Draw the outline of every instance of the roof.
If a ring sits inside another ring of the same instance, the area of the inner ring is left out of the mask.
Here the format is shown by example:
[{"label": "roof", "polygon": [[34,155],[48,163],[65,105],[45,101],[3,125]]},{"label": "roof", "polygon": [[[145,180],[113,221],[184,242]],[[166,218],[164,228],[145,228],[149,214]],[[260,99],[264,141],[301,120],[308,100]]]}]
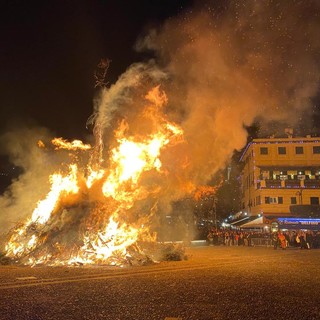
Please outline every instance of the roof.
[{"label": "roof", "polygon": [[296,138],[291,137],[283,138],[273,138],[275,137],[269,138],[262,138],[254,139],[246,145],[246,146],[241,156],[239,161],[241,162],[248,149],[249,149],[251,145],[256,144],[266,144],[266,143],[270,144],[289,143],[309,143],[311,142],[316,143],[320,143],[320,137],[314,137],[308,136],[306,137],[294,137]]}]

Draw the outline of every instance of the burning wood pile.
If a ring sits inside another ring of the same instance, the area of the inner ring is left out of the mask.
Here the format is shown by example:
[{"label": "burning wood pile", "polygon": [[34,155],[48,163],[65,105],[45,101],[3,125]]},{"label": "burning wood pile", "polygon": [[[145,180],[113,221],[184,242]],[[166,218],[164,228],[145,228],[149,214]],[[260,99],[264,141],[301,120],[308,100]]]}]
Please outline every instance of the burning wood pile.
[{"label": "burning wood pile", "polygon": [[[51,140],[51,146],[40,140],[38,146],[45,150],[49,148],[55,152],[67,152],[69,161],[61,165],[61,170],[50,175],[50,189],[45,197],[38,201],[28,219],[11,230],[9,238],[5,246],[5,254],[1,259],[2,263],[19,263],[32,266],[44,264],[52,266],[65,265],[105,264],[118,266],[150,263],[164,259],[178,259],[184,255],[182,248],[169,247],[156,243],[156,235],[150,227],[157,208],[157,202],[162,190],[153,178],[167,175],[161,164],[160,154],[164,149],[183,142],[183,133],[181,128],[174,123],[168,121],[161,111],[167,100],[165,93],[161,91],[159,87],[155,87],[146,95],[143,116],[148,125],[144,135],[130,135],[129,123],[124,119],[118,122],[118,126],[113,132],[113,140],[108,152],[104,152],[101,128],[98,120],[95,127],[96,143],[94,147],[77,140],[70,142],[61,138]],[[84,159],[88,159],[84,165]]]}]

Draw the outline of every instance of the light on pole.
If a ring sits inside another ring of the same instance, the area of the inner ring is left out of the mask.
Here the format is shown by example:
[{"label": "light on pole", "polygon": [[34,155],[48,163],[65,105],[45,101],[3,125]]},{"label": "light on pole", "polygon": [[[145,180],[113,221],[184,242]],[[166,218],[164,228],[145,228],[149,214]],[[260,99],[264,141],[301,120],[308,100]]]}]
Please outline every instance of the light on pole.
[{"label": "light on pole", "polygon": [[303,189],[300,189],[300,190],[296,192],[296,195],[300,196],[299,197],[299,204],[302,205],[303,203],[302,195],[303,191]]}]

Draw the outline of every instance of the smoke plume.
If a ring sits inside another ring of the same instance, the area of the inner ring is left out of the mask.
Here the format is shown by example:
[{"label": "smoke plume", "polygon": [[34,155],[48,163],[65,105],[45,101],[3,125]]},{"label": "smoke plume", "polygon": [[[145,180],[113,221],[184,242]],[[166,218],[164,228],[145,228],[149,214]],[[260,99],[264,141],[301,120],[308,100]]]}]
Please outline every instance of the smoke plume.
[{"label": "smoke plume", "polygon": [[1,233],[13,226],[27,217],[29,217],[31,212],[36,208],[38,201],[44,198],[50,189],[49,176],[63,168],[64,164],[68,162],[68,155],[65,153],[58,153],[54,152],[53,148],[48,147],[40,148],[37,141],[41,140],[45,146],[50,145],[50,139],[52,139],[52,134],[45,128],[28,127],[28,128],[21,126],[20,129],[15,128],[7,131],[0,139],[0,143],[4,154],[8,155],[11,163],[22,171],[19,177],[15,179],[7,190],[0,198],[0,222],[2,230]]},{"label": "smoke plume", "polygon": [[294,127],[303,114],[308,114],[311,104],[311,99],[319,92],[320,40],[318,33],[320,29],[320,7],[318,1],[294,1],[288,6],[288,2],[247,0],[226,2],[225,6],[216,10],[209,2],[179,17],[170,19],[159,30],[153,30],[136,45],[139,50],[154,50],[159,62],[170,76],[170,81],[165,87],[169,100],[171,116],[184,128],[190,164],[186,169],[196,183],[205,183],[218,169],[223,167],[234,151],[242,148],[246,142],[247,133],[243,126],[250,126],[255,120],[259,119],[264,132],[268,132],[269,123],[276,121],[285,127]]},{"label": "smoke plume", "polygon": [[320,7],[316,1],[303,2],[295,0],[291,6],[284,2],[246,0],[248,1],[230,1],[218,9],[210,3],[199,2],[194,9],[167,21],[160,28],[151,30],[137,42],[136,48],[141,51],[150,50],[154,52],[156,59],[144,64],[133,64],[109,90],[103,90],[95,108],[95,123],[104,133],[103,141],[107,141],[114,124],[120,119],[124,118],[128,121],[131,135],[141,135],[146,133],[148,128],[147,120],[142,117],[142,110],[146,103],[144,96],[154,85],[161,84],[161,89],[167,93],[168,103],[165,110],[171,121],[178,123],[183,128],[185,141],[162,153],[162,165],[169,173],[166,178],[157,182],[163,187],[161,201],[165,211],[170,211],[170,201],[183,196],[195,186],[207,183],[218,170],[224,167],[231,157],[234,151],[243,148],[247,139],[246,127],[252,125],[258,118],[264,132],[272,132],[269,128],[270,123],[277,123],[284,128],[294,126],[303,114],[307,114],[311,104],[311,100],[319,91],[319,66],[320,41],[316,31],[320,29]]},{"label": "smoke plume", "polygon": [[[170,211],[170,202],[183,196],[196,186],[207,183],[217,171],[225,166],[235,150],[239,150],[245,145],[247,137],[246,126],[250,126],[256,119],[260,119],[265,129],[272,120],[293,127],[302,114],[308,113],[311,99],[318,93],[319,83],[320,39],[318,33],[320,29],[320,6],[318,1],[259,1],[227,1],[218,9],[208,1],[177,17],[169,19],[160,28],[152,30],[137,42],[137,50],[153,50],[156,60],[132,65],[110,88],[102,90],[95,103],[93,116],[90,120],[101,134],[95,143],[99,146],[99,155],[108,160],[108,152],[113,145],[112,132],[124,118],[129,125],[128,133],[132,136],[152,132],[153,127],[143,113],[144,108],[147,103],[145,96],[150,89],[158,84],[169,99],[164,111],[170,120],[180,125],[184,132],[184,141],[164,150],[161,155],[162,168],[167,175],[149,174],[142,178],[146,187],[157,184],[162,187],[158,204],[165,211]],[[0,201],[1,223],[15,220],[29,212],[48,190],[48,175],[55,171],[63,160],[48,151],[38,150],[35,139],[49,136],[45,130],[35,131],[26,130],[21,134],[8,133],[4,138],[13,163],[24,168],[24,172]],[[107,160],[102,166],[108,166]]]}]

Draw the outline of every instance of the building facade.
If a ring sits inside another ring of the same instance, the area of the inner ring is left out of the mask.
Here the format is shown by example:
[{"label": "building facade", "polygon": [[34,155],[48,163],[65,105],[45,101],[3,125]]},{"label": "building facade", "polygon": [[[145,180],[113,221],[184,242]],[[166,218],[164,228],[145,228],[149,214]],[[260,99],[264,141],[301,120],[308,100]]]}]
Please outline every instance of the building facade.
[{"label": "building facade", "polygon": [[312,137],[308,136],[304,138],[292,138],[294,137],[283,138],[253,139],[247,146],[240,159],[244,164],[241,176],[242,197],[241,202],[241,207],[243,212],[250,216],[264,215],[265,216],[290,216],[301,215],[300,208],[319,208],[320,190],[320,137]]}]

